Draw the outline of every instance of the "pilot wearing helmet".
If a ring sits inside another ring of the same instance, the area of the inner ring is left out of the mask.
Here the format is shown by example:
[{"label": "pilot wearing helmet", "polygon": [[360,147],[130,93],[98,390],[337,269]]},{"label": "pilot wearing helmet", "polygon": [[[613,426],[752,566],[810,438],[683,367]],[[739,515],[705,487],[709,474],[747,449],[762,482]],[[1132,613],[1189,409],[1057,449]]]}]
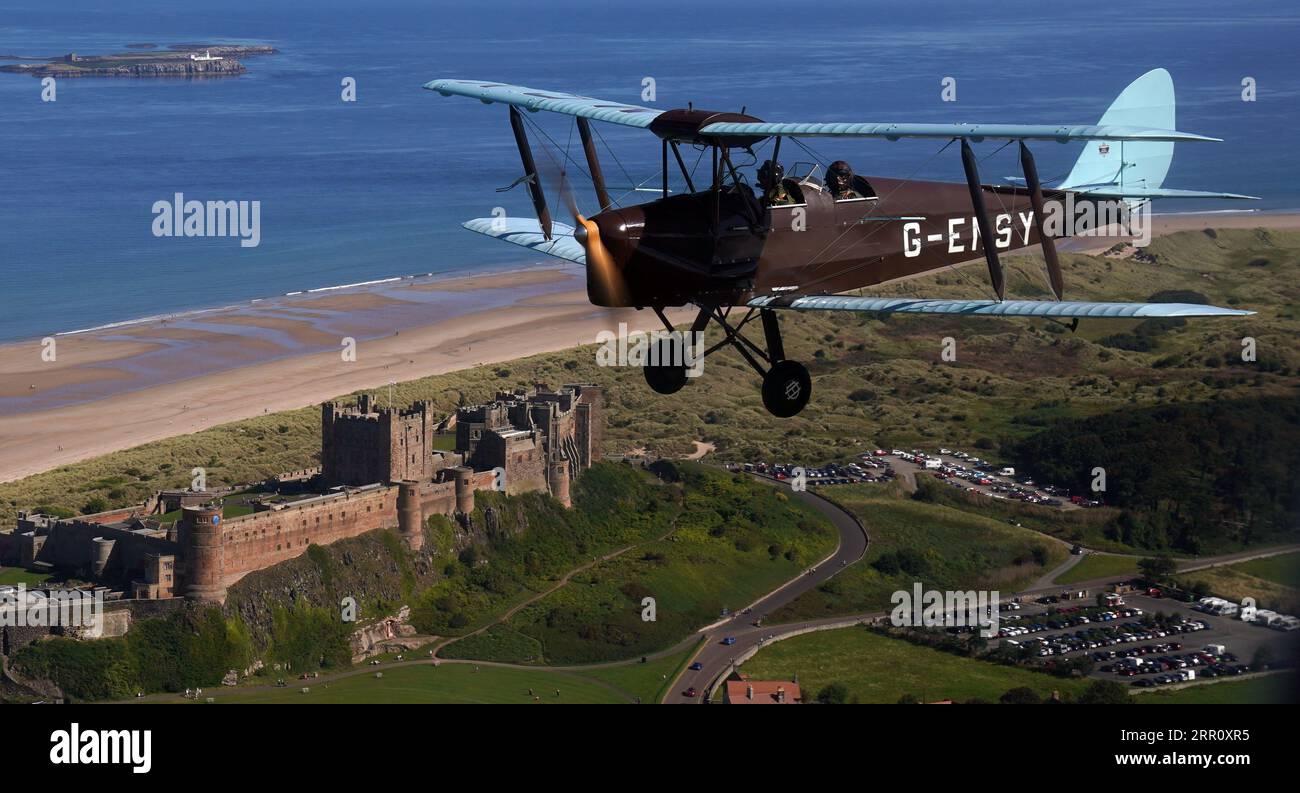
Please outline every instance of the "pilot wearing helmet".
[{"label": "pilot wearing helmet", "polygon": [[827,186],[835,200],[841,200],[863,198],[853,187],[853,172],[847,161],[839,160],[832,163],[827,170]]},{"label": "pilot wearing helmet", "polygon": [[763,191],[762,203],[766,206],[792,205],[796,202],[785,187],[783,183],[784,171],[781,165],[770,160],[766,160],[758,171],[758,183]]}]

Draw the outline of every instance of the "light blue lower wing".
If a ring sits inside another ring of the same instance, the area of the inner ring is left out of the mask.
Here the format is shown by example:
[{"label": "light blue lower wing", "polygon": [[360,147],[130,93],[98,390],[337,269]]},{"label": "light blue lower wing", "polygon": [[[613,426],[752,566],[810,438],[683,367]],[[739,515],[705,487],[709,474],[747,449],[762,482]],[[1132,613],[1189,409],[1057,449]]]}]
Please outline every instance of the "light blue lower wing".
[{"label": "light blue lower wing", "polygon": [[481,218],[470,220],[462,224],[467,229],[585,266],[585,251],[573,236],[574,230],[571,226],[557,222],[552,224],[552,239],[546,240],[537,219],[501,217],[497,218]]},{"label": "light blue lower wing", "polygon": [[1013,300],[1002,301],[984,300],[953,300],[902,298],[879,298],[844,296],[814,296],[792,297],[769,296],[752,299],[747,305],[753,308],[780,308],[807,311],[817,310],[880,313],[963,315],[1008,317],[1101,318],[1203,317],[1222,316],[1248,316],[1256,312],[1205,305],[1180,303],[1138,303]]}]

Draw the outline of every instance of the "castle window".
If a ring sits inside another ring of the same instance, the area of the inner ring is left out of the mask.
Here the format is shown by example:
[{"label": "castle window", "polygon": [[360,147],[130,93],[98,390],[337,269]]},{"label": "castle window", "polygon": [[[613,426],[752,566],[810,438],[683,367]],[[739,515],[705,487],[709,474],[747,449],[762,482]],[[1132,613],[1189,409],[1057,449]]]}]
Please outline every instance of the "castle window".
[{"label": "castle window", "polygon": [[281,545],[277,544],[276,549],[278,551],[282,550],[281,549]]}]

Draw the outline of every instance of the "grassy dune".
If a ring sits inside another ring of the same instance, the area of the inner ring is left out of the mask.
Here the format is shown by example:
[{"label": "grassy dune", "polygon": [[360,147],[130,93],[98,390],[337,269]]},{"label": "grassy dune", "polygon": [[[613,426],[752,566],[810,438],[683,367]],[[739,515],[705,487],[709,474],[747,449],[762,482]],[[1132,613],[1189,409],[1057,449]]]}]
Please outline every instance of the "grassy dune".
[{"label": "grassy dune", "polygon": [[[611,452],[641,447],[663,454],[687,454],[695,439],[714,442],[718,458],[780,458],[813,464],[847,457],[873,444],[996,447],[1001,440],[1028,436],[1054,417],[1088,417],[1128,406],[1295,392],[1300,353],[1292,341],[1300,327],[1296,312],[1300,267],[1300,232],[1257,230],[1180,233],[1156,239],[1148,249],[1156,263],[1063,254],[1067,296],[1078,299],[1146,299],[1159,290],[1195,290],[1218,304],[1249,306],[1261,313],[1239,320],[1191,322],[1156,335],[1151,351],[1134,352],[1101,343],[1109,336],[1132,330],[1137,322],[1084,322],[1076,335],[1044,320],[987,320],[816,314],[783,317],[788,357],[808,362],[814,378],[814,402],[799,418],[777,420],[762,410],[756,376],[730,351],[708,360],[703,377],[672,398],[652,393],[637,370],[596,367],[594,346],[578,348],[398,384],[395,402],[428,399],[440,410],[452,411],[458,400],[483,401],[499,388],[543,382],[588,381],[606,385],[610,399],[606,449]],[[241,421],[78,463],[0,486],[0,528],[14,525],[16,509],[45,504],[80,510],[95,496],[114,506],[137,502],[157,488],[185,486],[190,468],[203,465],[212,484],[244,483],[316,463],[319,444],[318,409],[311,407]],[[971,266],[958,275],[949,271],[875,290],[873,294],[946,297],[973,296],[985,274]],[[1024,295],[1042,287],[1041,262],[1035,255],[1009,258],[1008,293]],[[1240,364],[1242,336],[1257,339],[1259,362]],[[957,340],[957,361],[944,363],[939,356],[944,337]]]}]

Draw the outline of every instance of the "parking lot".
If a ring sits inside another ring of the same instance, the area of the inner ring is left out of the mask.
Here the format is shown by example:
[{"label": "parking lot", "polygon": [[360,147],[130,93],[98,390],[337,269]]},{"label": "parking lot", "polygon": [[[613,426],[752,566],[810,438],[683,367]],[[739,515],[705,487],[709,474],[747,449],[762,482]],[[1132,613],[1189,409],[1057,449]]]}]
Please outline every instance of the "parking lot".
[{"label": "parking lot", "polygon": [[727,464],[727,468],[768,476],[784,482],[797,476],[800,468],[808,486],[880,482],[890,481],[896,474],[890,461],[863,454],[854,462],[843,465],[832,463],[820,467],[800,466],[790,463],[770,463],[764,462]]},{"label": "parking lot", "polygon": [[1051,483],[1036,482],[1032,478],[960,450],[941,448],[935,454],[921,450],[879,449],[859,454],[855,461],[845,464],[831,463],[818,467],[782,462],[760,461],[728,464],[728,468],[770,476],[779,480],[793,479],[801,471],[808,486],[890,481],[898,475],[914,482],[917,477],[929,476],[955,487],[1000,499],[1013,500],[1063,509],[1100,506],[1101,502],[1090,498],[1071,494]]},{"label": "parking lot", "polygon": [[961,450],[939,448],[935,454],[918,449],[908,450],[893,449],[887,452],[888,457],[896,460],[900,471],[915,476],[931,476],[954,487],[983,494],[993,498],[1019,501],[1064,509],[1099,506],[1101,502],[1088,497],[1073,495],[1052,483],[1038,482],[1023,472],[991,462]]},{"label": "parking lot", "polygon": [[[1282,632],[1229,617],[1202,613],[1190,604],[1140,595],[1125,596],[1125,604],[1101,608],[1084,601],[1049,604],[1031,603],[1003,611],[999,642],[1025,648],[1045,664],[1087,656],[1095,662],[1091,677],[1125,681],[1136,687],[1152,687],[1183,682],[1249,674],[1258,647],[1269,647],[1274,662],[1296,658],[1300,635]],[[1153,620],[1157,612],[1170,617],[1162,624]]]}]

